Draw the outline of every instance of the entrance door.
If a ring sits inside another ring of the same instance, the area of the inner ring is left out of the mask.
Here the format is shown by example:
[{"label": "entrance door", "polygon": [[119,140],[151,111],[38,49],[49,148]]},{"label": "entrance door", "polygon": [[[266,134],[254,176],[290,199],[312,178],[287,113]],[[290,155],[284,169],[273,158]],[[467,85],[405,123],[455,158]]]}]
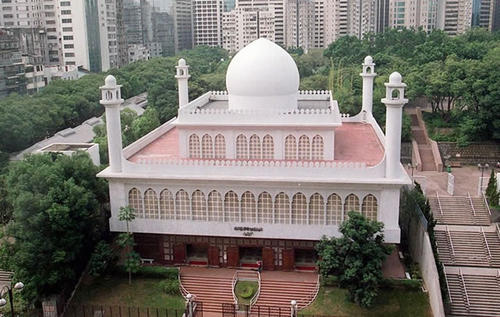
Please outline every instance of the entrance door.
[{"label": "entrance door", "polygon": [[283,249],[282,252],[282,257],[283,265],[282,269],[285,271],[289,271],[294,270],[295,263],[294,262],[294,250],[292,249]]},{"label": "entrance door", "polygon": [[317,254],[315,250],[313,249],[296,249],[294,250],[295,262],[295,270],[315,271],[316,269]]},{"label": "entrance door", "polygon": [[175,244],[173,248],[173,259],[174,263],[178,264],[185,263],[186,259],[186,248],[185,244]]},{"label": "entrance door", "polygon": [[219,248],[215,246],[209,246],[208,249],[208,265],[213,266],[220,266],[219,253]]},{"label": "entrance door", "polygon": [[208,246],[205,244],[188,244],[187,247],[187,256],[188,264],[193,265],[207,265],[208,263]]},{"label": "entrance door", "polygon": [[262,261],[262,248],[258,247],[240,247],[239,250],[239,255],[240,265],[241,267],[258,268],[258,261]]},{"label": "entrance door", "polygon": [[227,247],[227,266],[230,267],[238,267],[239,265],[239,248],[236,246],[231,246]]},{"label": "entrance door", "polygon": [[268,247],[264,247],[262,250],[262,254],[263,268],[265,270],[274,270],[275,268],[274,250],[272,248]]}]

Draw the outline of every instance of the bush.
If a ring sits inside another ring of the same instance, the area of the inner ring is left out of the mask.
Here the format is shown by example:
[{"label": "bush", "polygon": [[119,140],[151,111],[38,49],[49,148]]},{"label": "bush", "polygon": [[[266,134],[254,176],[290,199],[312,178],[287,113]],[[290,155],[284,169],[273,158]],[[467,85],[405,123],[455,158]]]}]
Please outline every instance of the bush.
[{"label": "bush", "polygon": [[117,258],[112,249],[110,245],[105,241],[100,241],[96,246],[91,256],[89,263],[89,274],[96,277],[100,276],[110,271],[114,264]]},{"label": "bush", "polygon": [[381,287],[387,289],[395,289],[414,290],[420,290],[420,289],[422,285],[422,280],[418,279],[384,279],[381,283]]},{"label": "bush", "polygon": [[180,295],[180,291],[179,287],[180,287],[178,279],[177,278],[175,279],[170,279],[164,280],[160,282],[160,287],[162,291],[169,295]]}]

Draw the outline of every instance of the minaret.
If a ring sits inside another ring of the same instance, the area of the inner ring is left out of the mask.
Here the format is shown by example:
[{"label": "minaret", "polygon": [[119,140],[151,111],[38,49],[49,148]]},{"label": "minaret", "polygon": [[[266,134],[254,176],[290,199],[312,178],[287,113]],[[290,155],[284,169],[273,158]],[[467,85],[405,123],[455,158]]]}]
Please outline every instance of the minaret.
[{"label": "minaret", "polygon": [[190,78],[189,71],[189,66],[187,65],[185,60],[181,58],[178,62],[178,66],[176,66],[176,74],[175,78],[177,79],[178,83],[179,106],[179,108],[180,108],[185,105],[189,102],[188,79]]},{"label": "minaret", "polygon": [[389,83],[385,83],[386,89],[386,97],[380,101],[386,105],[386,126],[385,141],[386,163],[386,178],[398,178],[400,169],[400,156],[401,140],[402,118],[402,107],[409,101],[404,98],[404,89],[407,85],[402,82],[402,76],[397,72],[393,72],[389,78]]},{"label": "minaret", "polygon": [[122,141],[120,117],[120,107],[124,100],[121,97],[121,85],[117,85],[115,77],[111,75],[108,75],[105,80],[105,85],[101,87],[102,98],[100,102],[105,108],[106,124],[108,143],[109,165],[112,172],[118,173],[122,171]]},{"label": "minaret", "polygon": [[364,69],[360,75],[363,79],[362,98],[362,111],[365,111],[367,113],[372,113],[373,99],[373,92],[374,78],[377,74],[374,72],[374,68],[375,64],[371,56],[366,56],[362,65]]}]

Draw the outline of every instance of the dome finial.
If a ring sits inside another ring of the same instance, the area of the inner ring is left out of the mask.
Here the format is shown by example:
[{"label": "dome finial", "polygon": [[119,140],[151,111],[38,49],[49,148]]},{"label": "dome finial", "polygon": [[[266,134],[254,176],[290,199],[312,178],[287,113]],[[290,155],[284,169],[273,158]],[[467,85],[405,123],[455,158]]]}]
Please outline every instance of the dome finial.
[{"label": "dome finial", "polygon": [[109,88],[114,87],[117,85],[116,78],[112,75],[108,75],[105,79],[105,86]]}]

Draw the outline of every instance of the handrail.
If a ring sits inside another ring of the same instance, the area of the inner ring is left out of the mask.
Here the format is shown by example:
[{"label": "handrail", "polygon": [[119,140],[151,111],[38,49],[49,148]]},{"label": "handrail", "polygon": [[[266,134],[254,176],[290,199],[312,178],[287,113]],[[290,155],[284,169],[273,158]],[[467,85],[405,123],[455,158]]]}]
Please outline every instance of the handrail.
[{"label": "handrail", "polygon": [[473,215],[476,216],[476,214],[474,206],[469,192],[467,192],[467,196],[471,207],[473,212]]},{"label": "handrail", "polygon": [[500,238],[500,227],[499,223],[494,224],[496,225],[496,230],[499,240]]},{"label": "handrail", "polygon": [[258,281],[258,287],[257,291],[254,295],[250,301],[250,309],[256,303],[260,294],[261,282],[261,276],[260,272],[257,271]]},{"label": "handrail", "polygon": [[438,204],[439,210],[440,210],[440,214],[443,215],[443,213],[440,201],[438,192],[436,190],[436,196]]},{"label": "handrail", "polygon": [[233,298],[235,305],[236,308],[238,308],[238,301],[237,297],[235,293],[235,286],[238,280],[238,271],[235,271],[235,274],[233,275],[232,286],[232,292]]},{"label": "handrail", "polygon": [[450,289],[448,279],[446,274],[444,265],[441,262],[442,269],[444,273],[446,285],[447,287],[448,295],[450,303],[452,303],[452,298]]},{"label": "handrail", "polygon": [[484,193],[482,192],[481,191],[482,195],[484,201],[489,214],[491,217],[491,212],[488,202]]},{"label": "handrail", "polygon": [[467,310],[470,310],[470,303],[466,286],[465,282],[461,269],[459,269],[459,273],[464,290],[464,292],[467,302]]},{"label": "handrail", "polygon": [[189,293],[184,287],[181,280],[180,268],[178,268],[178,273],[179,287],[181,294],[184,298],[185,299],[187,299],[187,296]]},{"label": "handrail", "polygon": [[491,259],[492,256],[490,250],[488,242],[484,231],[482,227],[481,226],[481,231],[483,238],[485,242],[488,253],[489,258]]},{"label": "handrail", "polygon": [[447,234],[450,244],[453,256],[453,263],[455,260],[455,253],[453,244],[450,232],[447,224],[446,226],[446,230]]},{"label": "handrail", "polygon": [[[319,291],[320,283],[320,276],[318,273],[318,276],[315,289],[314,291],[314,295],[311,297],[306,297],[297,301],[300,307],[299,309],[303,309],[307,307],[312,304],[312,303],[316,298]],[[303,306],[299,304],[303,301],[307,303]]]}]

